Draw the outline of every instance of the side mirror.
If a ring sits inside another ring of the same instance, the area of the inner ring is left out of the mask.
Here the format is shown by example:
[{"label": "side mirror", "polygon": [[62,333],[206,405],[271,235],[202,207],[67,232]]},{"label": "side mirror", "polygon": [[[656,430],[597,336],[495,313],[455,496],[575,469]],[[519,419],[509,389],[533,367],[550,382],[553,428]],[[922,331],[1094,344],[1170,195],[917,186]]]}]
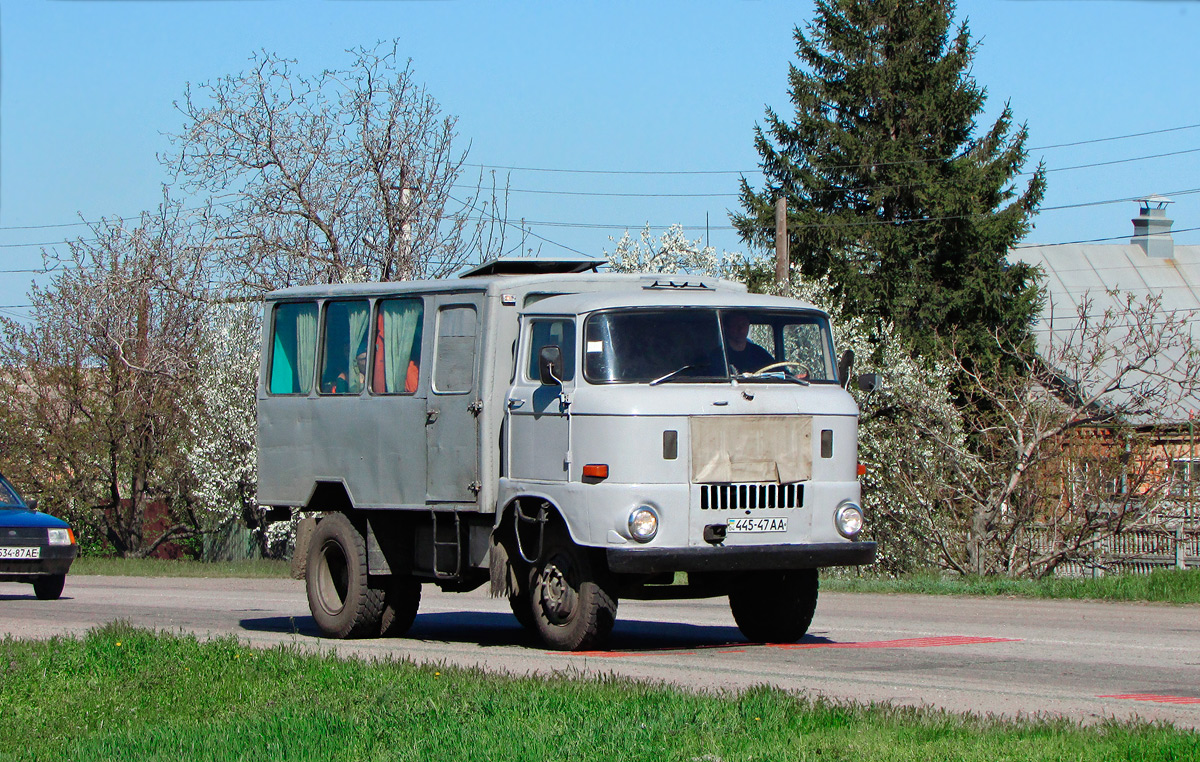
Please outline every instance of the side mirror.
[{"label": "side mirror", "polygon": [[848,348],[842,354],[839,361],[837,370],[839,381],[842,387],[846,388],[849,382],[851,369],[852,369],[854,358],[854,352]]},{"label": "side mirror", "polygon": [[882,379],[878,374],[870,373],[865,374],[860,374],[856,379],[856,384],[859,390],[866,392],[872,392],[876,391],[882,387]]},{"label": "side mirror", "polygon": [[33,511],[38,511],[38,499],[30,499],[25,501],[28,508]]},{"label": "side mirror", "polygon": [[538,359],[539,378],[542,384],[549,385],[561,386],[562,370],[563,365],[561,348],[557,345],[547,345],[540,348]]}]

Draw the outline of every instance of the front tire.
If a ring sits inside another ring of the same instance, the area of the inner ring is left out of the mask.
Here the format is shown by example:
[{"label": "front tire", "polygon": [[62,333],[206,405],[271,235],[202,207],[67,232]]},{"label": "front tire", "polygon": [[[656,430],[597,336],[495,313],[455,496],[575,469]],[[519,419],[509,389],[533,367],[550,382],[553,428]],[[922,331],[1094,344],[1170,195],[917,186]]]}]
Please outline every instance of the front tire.
[{"label": "front tire", "polygon": [[311,614],[324,635],[337,639],[378,635],[385,599],[384,590],[370,588],[369,582],[365,539],[345,514],[337,513],[328,516],[320,521],[313,533],[306,562],[306,588]]},{"label": "front tire", "polygon": [[55,600],[60,598],[65,584],[65,574],[39,576],[34,579],[33,584],[35,595],[39,600]]},{"label": "front tire", "polygon": [[617,599],[611,592],[601,570],[597,569],[588,550],[575,545],[561,528],[546,538],[546,547],[531,571],[529,595],[534,630],[549,648],[566,651],[596,649],[606,642],[615,622]]},{"label": "front tire", "polygon": [[759,643],[793,643],[802,638],[808,630],[814,615],[818,596],[819,583],[817,569],[804,569],[775,572],[748,574],[739,579],[729,597],[732,614],[740,630],[749,641]]},{"label": "front tire", "polygon": [[537,632],[537,628],[533,612],[530,596],[526,593],[517,593],[508,597],[511,610],[520,625],[525,629],[533,632]]}]

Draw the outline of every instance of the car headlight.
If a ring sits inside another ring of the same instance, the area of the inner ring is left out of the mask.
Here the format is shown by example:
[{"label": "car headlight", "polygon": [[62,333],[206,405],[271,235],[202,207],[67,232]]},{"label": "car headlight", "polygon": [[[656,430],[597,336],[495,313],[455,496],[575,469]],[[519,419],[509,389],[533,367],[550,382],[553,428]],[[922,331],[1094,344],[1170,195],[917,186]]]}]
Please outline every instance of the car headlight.
[{"label": "car headlight", "polygon": [[631,537],[640,542],[648,542],[656,536],[658,530],[659,520],[655,509],[647,505],[638,505],[631,513],[628,520],[628,527]]},{"label": "car headlight", "polygon": [[72,531],[68,528],[52,528],[47,530],[48,540],[48,544],[54,546],[70,545],[74,544],[74,539]]},{"label": "car headlight", "polygon": [[860,533],[863,527],[864,519],[862,509],[856,504],[847,502],[840,505],[835,514],[835,524],[839,533],[848,539],[852,539]]}]

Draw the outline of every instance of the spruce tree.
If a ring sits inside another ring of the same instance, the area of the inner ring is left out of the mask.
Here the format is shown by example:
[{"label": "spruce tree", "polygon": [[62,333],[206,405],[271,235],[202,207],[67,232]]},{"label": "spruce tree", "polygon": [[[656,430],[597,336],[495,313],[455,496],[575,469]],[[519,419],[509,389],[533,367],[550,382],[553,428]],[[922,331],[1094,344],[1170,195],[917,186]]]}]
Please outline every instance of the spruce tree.
[{"label": "spruce tree", "polygon": [[789,65],[789,91],[796,115],[788,121],[768,107],[764,126],[755,126],[755,141],[766,183],[759,192],[741,179],[741,212],[731,216],[743,239],[752,246],[774,247],[774,202],[779,195],[787,197],[789,238],[793,264],[808,277],[827,275],[847,314],[892,321],[918,352],[935,351],[941,341],[953,339],[961,352],[987,367],[1000,356],[991,331],[1012,344],[1025,344],[1039,304],[1036,273],[1026,266],[1006,264],[1006,251],[1028,231],[1046,184],[1041,165],[1020,189],[1020,174],[1026,159],[1027,127],[1015,127],[1009,104],[985,133],[976,128],[988,94],[971,76],[975,51],[966,22],[955,26],[952,0],[817,0],[815,21],[795,30],[798,64]]}]

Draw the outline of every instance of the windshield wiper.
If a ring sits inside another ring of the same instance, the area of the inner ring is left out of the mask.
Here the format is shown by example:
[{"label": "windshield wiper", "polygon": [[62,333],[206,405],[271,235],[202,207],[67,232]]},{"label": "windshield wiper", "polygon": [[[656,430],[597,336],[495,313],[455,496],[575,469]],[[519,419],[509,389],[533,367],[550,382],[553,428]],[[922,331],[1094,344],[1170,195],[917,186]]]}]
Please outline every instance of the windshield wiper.
[{"label": "windshield wiper", "polygon": [[667,381],[688,370],[699,368],[701,365],[697,363],[690,364],[687,364],[649,382],[649,386],[654,386]]}]

